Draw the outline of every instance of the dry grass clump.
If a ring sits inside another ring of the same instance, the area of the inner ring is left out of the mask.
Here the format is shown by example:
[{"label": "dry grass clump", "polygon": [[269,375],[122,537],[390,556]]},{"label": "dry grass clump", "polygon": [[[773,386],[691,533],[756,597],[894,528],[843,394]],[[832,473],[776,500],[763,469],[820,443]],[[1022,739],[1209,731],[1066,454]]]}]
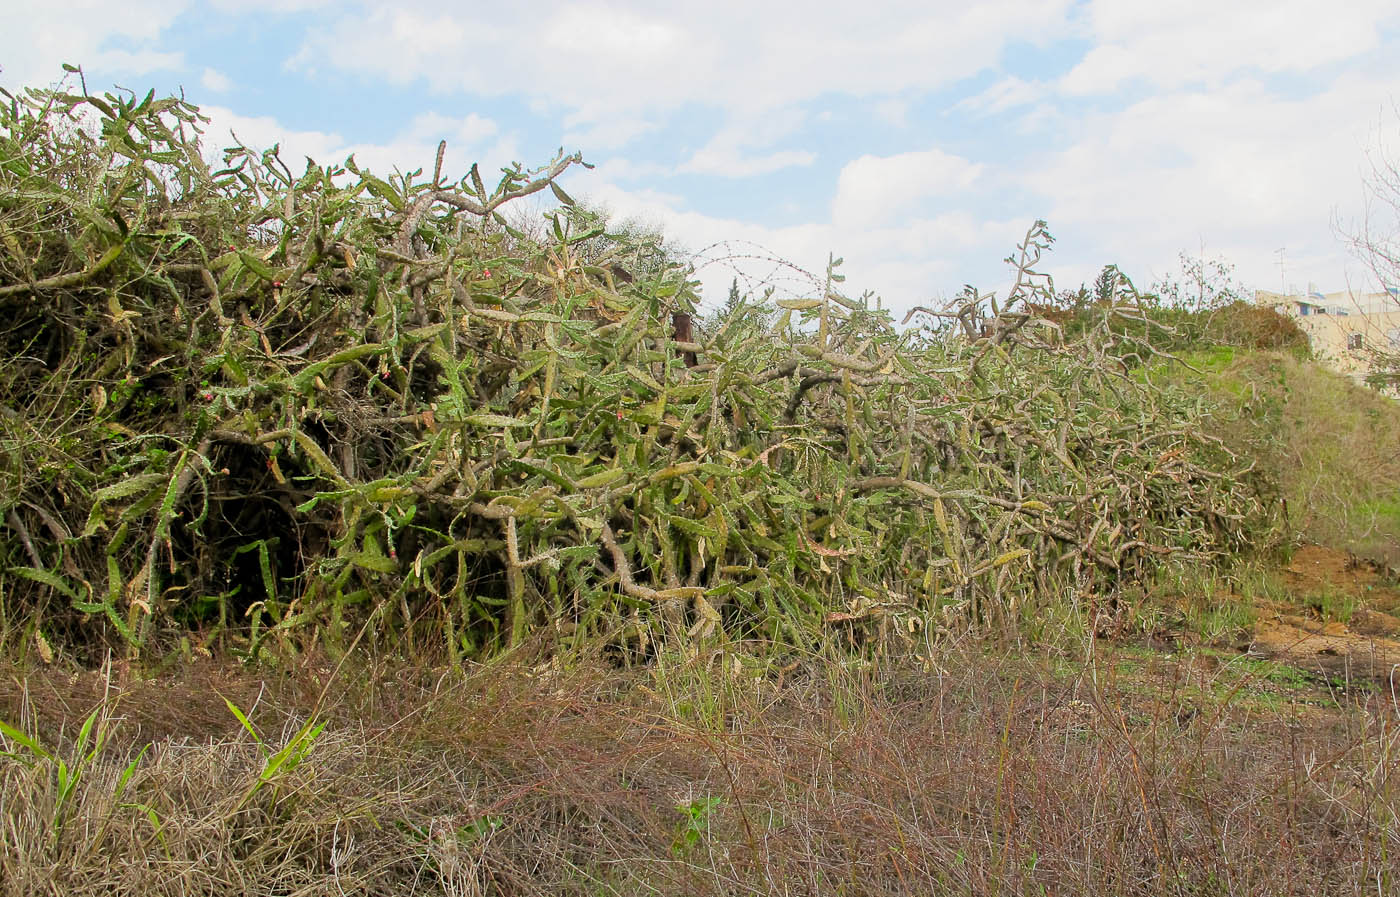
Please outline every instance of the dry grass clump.
[{"label": "dry grass clump", "polygon": [[1220,343],[1251,349],[1283,350],[1287,349],[1306,350],[1309,344],[1307,335],[1296,320],[1273,309],[1241,301],[1237,301],[1208,314],[1209,322],[1206,328],[1206,337]]},{"label": "dry grass clump", "polygon": [[[319,715],[326,725],[294,766],[269,771],[269,759],[305,729],[318,688],[271,682],[248,712],[262,745],[230,715],[226,731],[195,740],[167,735],[142,748],[124,737],[124,688],[116,686],[97,716],[106,743],[89,757],[74,748],[75,716],[62,734],[47,722],[38,737],[79,779],[66,802],[60,799],[56,765],[9,740],[10,758],[0,760],[0,893],[127,894],[966,894],[1377,894],[1397,888],[1400,730],[1391,696],[1329,714],[1298,706],[1270,711],[1228,695],[1210,699],[1213,672],[1181,673],[1175,686],[1116,680],[1112,662],[1077,666],[950,656],[943,671],[877,671],[829,662],[763,674],[727,653],[663,659],[655,668],[619,678],[614,670],[505,667],[465,675],[379,670],[359,684],[333,687]],[[23,697],[13,685],[3,698],[8,717]]]}]

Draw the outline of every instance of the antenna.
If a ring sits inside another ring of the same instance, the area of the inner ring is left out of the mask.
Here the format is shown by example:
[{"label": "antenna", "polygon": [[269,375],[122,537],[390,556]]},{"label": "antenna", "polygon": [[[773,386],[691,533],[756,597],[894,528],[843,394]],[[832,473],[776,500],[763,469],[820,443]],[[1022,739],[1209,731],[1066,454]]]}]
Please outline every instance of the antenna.
[{"label": "antenna", "polygon": [[1286,247],[1281,247],[1274,251],[1278,256],[1278,266],[1280,270],[1280,278],[1281,292],[1286,295],[1287,291],[1285,284],[1285,255]]}]

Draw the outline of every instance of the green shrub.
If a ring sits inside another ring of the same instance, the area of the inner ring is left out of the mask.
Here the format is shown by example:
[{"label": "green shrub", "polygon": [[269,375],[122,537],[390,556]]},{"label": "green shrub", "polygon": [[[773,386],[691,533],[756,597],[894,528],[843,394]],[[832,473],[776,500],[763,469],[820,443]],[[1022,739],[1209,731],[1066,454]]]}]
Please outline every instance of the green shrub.
[{"label": "green shrub", "polygon": [[[1050,291],[1034,267],[1051,238],[1039,222],[1019,250],[1016,288],[975,336],[895,328],[887,313],[843,294],[835,260],[814,295],[779,301],[775,322],[736,312],[694,344],[674,340],[673,315],[694,309],[691,274],[643,234],[613,231],[575,206],[554,179],[580,158],[562,156],[536,171],[513,166],[489,189],[475,167],[456,183],[415,171],[383,180],[353,162],[293,172],[276,152],[233,146],[218,169],[204,162],[197,109],[182,100],[29,92],[0,112],[0,234],[4,235],[0,369],[0,591],[12,633],[42,628],[58,645],[98,655],[104,645],[160,654],[188,635],[197,649],[234,648],[253,658],[312,646],[342,651],[359,630],[374,644],[468,656],[545,628],[564,640],[604,635],[643,651],[658,638],[748,637],[798,645],[824,639],[920,641],[948,628],[1018,620],[1039,603],[1119,586],[1167,555],[1204,557],[1249,546],[1264,507],[1241,462],[1200,431],[1204,412],[1192,394],[1122,374],[1154,349],[1124,288],[1080,335],[1063,342],[1031,311]],[[562,203],[537,238],[513,228],[499,213],[505,202],[546,188]],[[982,315],[975,293],[959,315]]]}]

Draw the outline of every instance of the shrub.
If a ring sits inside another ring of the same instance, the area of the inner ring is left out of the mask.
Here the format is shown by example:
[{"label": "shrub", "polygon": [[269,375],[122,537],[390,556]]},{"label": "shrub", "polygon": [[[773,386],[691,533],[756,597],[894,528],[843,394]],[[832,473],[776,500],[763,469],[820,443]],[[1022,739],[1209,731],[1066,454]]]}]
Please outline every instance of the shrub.
[{"label": "shrub", "polygon": [[[597,217],[579,213],[555,178],[581,159],[564,155],[535,171],[512,165],[490,189],[475,166],[456,183],[415,171],[385,180],[347,161],[294,174],[277,153],[233,146],[216,170],[202,156],[198,109],[180,100],[28,91],[0,113],[0,231],[6,235],[0,365],[1,586],[7,622],[26,638],[37,626],[59,646],[159,654],[192,635],[195,648],[232,647],[253,658],[315,644],[342,651],[354,632],[464,657],[545,627],[564,639],[607,635],[643,649],[651,640],[727,633],[799,645],[832,636],[919,638],[940,628],[1014,621],[1041,602],[1130,582],[1161,555],[1205,556],[1246,546],[1263,507],[1235,458],[1202,432],[1195,398],[1124,373],[1154,349],[1131,291],[1119,288],[1085,330],[1066,343],[1033,313],[1050,289],[1034,268],[1050,237],[1039,222],[1019,249],[1016,288],[973,337],[895,328],[887,313],[843,294],[836,261],[817,295],[781,300],[771,328],[736,313],[697,344],[674,340],[670,315],[695,303],[690,273],[641,235],[610,231]],[[547,188],[562,204],[538,239],[510,225],[500,211],[511,200]],[[981,315],[977,296],[953,316]]]}]

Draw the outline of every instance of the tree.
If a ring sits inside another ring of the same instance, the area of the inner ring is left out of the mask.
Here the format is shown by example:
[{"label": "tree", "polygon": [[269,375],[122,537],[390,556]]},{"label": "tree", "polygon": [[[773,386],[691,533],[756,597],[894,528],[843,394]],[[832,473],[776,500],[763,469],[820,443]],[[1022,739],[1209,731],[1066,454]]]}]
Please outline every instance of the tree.
[{"label": "tree", "polygon": [[[1345,235],[1354,253],[1370,270],[1377,286],[1391,297],[1391,308],[1400,311],[1400,161],[1380,138],[1375,152],[1369,155],[1370,173],[1362,180],[1366,199],[1364,214],[1359,228]],[[1373,347],[1372,375],[1367,379],[1374,385],[1381,387],[1400,387],[1400,347],[1391,344]],[[1400,108],[1396,108],[1393,118],[1400,123]]]},{"label": "tree", "polygon": [[752,294],[741,292],[736,277],[731,282],[724,304],[703,318],[699,325],[702,333],[711,334],[716,333],[737,314],[744,316],[744,325],[762,330],[766,329],[771,325],[773,317],[773,307],[770,302],[771,289],[758,299],[754,299]]},{"label": "tree", "polygon": [[1238,302],[1246,301],[1250,291],[1235,278],[1233,264],[1221,257],[1208,257],[1203,253],[1193,256],[1183,251],[1179,254],[1180,277],[1169,275],[1154,285],[1152,291],[1163,304],[1190,312],[1214,312]]}]

